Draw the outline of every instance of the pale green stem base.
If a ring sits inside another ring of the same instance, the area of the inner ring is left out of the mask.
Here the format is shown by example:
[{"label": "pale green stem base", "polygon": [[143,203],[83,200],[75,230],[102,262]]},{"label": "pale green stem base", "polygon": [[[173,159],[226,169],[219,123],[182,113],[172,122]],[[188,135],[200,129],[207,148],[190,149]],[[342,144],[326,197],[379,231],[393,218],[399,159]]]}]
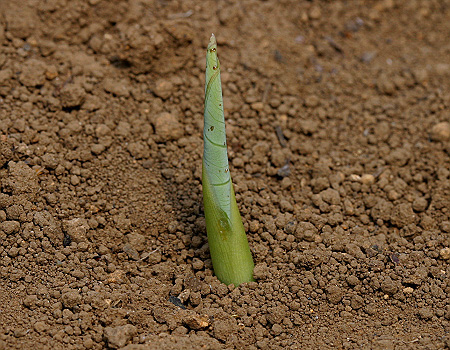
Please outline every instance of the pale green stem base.
[{"label": "pale green stem base", "polygon": [[228,216],[215,203],[211,186],[206,175],[203,166],[203,197],[208,240],[214,271],[219,280],[228,285],[233,283],[236,287],[242,283],[253,281],[253,274],[254,264],[241,217],[236,202],[233,186],[231,186],[231,216],[228,221]]}]

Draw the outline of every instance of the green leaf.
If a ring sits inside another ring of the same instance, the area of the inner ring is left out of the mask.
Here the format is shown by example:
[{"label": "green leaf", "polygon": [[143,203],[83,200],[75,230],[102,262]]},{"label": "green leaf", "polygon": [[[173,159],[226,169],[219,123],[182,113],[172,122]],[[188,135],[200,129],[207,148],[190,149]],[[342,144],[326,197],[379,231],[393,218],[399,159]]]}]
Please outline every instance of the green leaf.
[{"label": "green leaf", "polygon": [[222,283],[239,285],[240,283],[252,281],[254,265],[240,214],[237,205],[230,175],[227,152],[225,123],[220,73],[220,64],[217,54],[217,43],[213,34],[207,47],[206,70],[205,103],[204,120],[204,150],[202,178],[206,225],[211,256],[215,273]]}]

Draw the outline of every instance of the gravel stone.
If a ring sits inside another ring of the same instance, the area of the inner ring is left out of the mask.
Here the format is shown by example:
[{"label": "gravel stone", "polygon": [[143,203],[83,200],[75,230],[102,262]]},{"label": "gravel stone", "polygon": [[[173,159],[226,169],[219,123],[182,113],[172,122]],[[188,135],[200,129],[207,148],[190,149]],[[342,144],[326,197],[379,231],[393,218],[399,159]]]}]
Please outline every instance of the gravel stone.
[{"label": "gravel stone", "polygon": [[446,141],[450,139],[450,123],[448,122],[441,122],[437,124],[436,124],[431,128],[430,133],[430,138],[434,141]]}]

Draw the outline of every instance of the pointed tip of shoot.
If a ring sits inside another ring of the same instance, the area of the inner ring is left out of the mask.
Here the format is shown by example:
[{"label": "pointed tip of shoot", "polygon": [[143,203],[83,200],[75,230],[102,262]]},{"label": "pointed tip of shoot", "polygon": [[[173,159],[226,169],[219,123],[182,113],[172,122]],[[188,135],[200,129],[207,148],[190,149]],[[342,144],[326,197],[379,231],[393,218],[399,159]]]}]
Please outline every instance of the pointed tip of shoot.
[{"label": "pointed tip of shoot", "polygon": [[210,47],[216,45],[216,39],[214,33],[212,33],[209,43],[208,47]]}]

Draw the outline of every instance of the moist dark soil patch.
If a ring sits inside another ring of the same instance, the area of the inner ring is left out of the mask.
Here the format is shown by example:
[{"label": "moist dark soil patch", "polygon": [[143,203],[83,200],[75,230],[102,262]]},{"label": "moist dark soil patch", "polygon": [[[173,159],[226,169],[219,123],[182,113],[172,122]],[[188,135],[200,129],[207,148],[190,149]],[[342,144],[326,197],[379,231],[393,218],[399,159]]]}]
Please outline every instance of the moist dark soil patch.
[{"label": "moist dark soil patch", "polygon": [[[274,1],[30,0],[0,2],[0,349],[8,349],[348,349],[442,349],[450,347],[450,157],[450,2],[429,0],[337,1]],[[205,49],[212,31],[217,36],[220,54],[231,167],[237,197],[256,264],[254,282],[235,287],[221,284],[213,274],[206,238],[201,189],[202,124],[204,84]]]}]

